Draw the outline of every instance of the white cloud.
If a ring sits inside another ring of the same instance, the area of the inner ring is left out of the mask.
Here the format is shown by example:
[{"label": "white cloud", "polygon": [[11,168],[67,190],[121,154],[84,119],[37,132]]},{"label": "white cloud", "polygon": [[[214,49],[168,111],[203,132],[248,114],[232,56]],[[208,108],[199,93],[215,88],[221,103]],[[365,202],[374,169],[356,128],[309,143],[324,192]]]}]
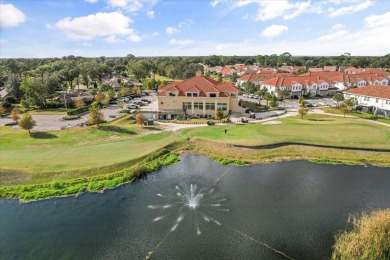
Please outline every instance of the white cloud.
[{"label": "white cloud", "polygon": [[115,35],[111,35],[105,39],[106,42],[111,43],[116,43],[121,42],[120,38],[119,40],[118,37]]},{"label": "white cloud", "polygon": [[331,8],[328,10],[332,13],[330,13],[330,17],[332,17],[349,14],[357,12],[365,9],[373,5],[374,4],[373,1],[369,0],[362,3],[345,7],[342,7],[338,9]]},{"label": "white cloud", "polygon": [[260,2],[260,7],[258,10],[256,20],[265,21],[265,20],[269,20],[283,15],[286,11],[292,8],[292,5],[288,3],[288,0],[283,0],[281,1],[268,1]]},{"label": "white cloud", "polygon": [[161,34],[159,32],[155,32],[151,35],[155,36],[159,36]]},{"label": "white cloud", "polygon": [[152,19],[154,18],[155,12],[152,10],[147,12],[147,16]]},{"label": "white cloud", "polygon": [[109,6],[110,7],[115,8],[119,8],[123,10],[128,12],[135,13],[142,9],[146,3],[147,4],[150,6],[152,6],[160,0],[106,0]]},{"label": "white cloud", "polygon": [[95,3],[99,0],[83,0],[86,2],[91,3]]},{"label": "white cloud", "polygon": [[180,32],[180,30],[174,27],[167,27],[166,29],[166,33],[169,34],[173,34],[179,32]]},{"label": "white cloud", "polygon": [[11,4],[0,4],[0,27],[3,28],[9,28],[16,27],[21,24],[25,22],[25,17],[24,13],[17,8]]},{"label": "white cloud", "polygon": [[375,27],[384,26],[387,28],[387,32],[390,32],[390,12],[387,12],[381,15],[372,15],[365,18],[364,20],[368,27]]},{"label": "white cloud", "polygon": [[112,12],[110,13],[98,13],[82,17],[75,18],[73,19],[69,17],[63,19],[59,21],[55,25],[55,27],[65,32],[68,37],[72,39],[79,40],[89,40],[93,39],[97,37],[103,37],[107,36],[106,40],[111,42],[115,40],[117,35],[127,35],[129,40],[139,39],[140,37],[135,34],[133,29],[129,27],[132,21],[132,20],[121,13],[117,12]]},{"label": "white cloud", "polygon": [[265,37],[266,38],[271,39],[275,37],[280,35],[282,32],[287,31],[288,31],[288,27],[283,25],[272,25],[266,28],[266,29],[262,31],[261,36]]},{"label": "white cloud", "polygon": [[135,42],[140,42],[142,39],[142,37],[138,35],[134,34],[130,35],[126,38],[129,40]]},{"label": "white cloud", "polygon": [[195,23],[190,19],[186,19],[182,21],[178,24],[179,29],[180,28],[190,27]]},{"label": "white cloud", "polygon": [[193,43],[193,40],[188,39],[184,40],[181,40],[171,39],[169,43],[170,45],[174,45],[185,46],[189,45]]},{"label": "white cloud", "polygon": [[348,31],[344,30],[339,30],[335,32],[334,32],[321,36],[316,39],[316,41],[321,41],[328,42],[333,41],[339,39],[343,36],[347,35]]},{"label": "white cloud", "polygon": [[298,16],[307,11],[310,6],[311,1],[310,0],[306,2],[302,2],[296,3],[297,4],[293,7],[297,9],[293,12],[294,13],[284,15],[283,18],[286,19],[292,19]]},{"label": "white cloud", "polygon": [[336,31],[344,29],[346,27],[342,24],[334,24],[336,25],[332,26],[331,30],[334,31]]},{"label": "white cloud", "polygon": [[214,7],[220,3],[222,1],[218,0],[212,0],[210,4],[213,8]]}]

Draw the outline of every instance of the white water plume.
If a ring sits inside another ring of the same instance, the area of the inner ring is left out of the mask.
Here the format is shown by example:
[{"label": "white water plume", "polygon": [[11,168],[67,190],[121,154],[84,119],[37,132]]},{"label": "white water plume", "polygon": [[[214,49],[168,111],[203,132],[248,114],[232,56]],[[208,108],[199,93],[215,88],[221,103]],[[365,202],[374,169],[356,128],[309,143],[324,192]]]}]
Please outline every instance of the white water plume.
[{"label": "white water plume", "polygon": [[[163,220],[168,221],[175,215],[177,216],[169,232],[175,231],[179,226],[181,222],[185,219],[187,215],[191,214],[195,220],[194,226],[197,235],[201,235],[201,223],[213,223],[221,226],[221,223],[209,215],[216,211],[226,212],[230,210],[223,207],[223,203],[227,199],[218,197],[214,194],[215,190],[214,188],[210,189],[201,189],[195,184],[177,186],[168,194],[157,193],[157,196],[161,199],[166,199],[165,203],[158,205],[149,205],[147,208],[161,211],[163,214],[153,219],[153,222],[157,222]],[[176,214],[174,210],[177,210]]]}]

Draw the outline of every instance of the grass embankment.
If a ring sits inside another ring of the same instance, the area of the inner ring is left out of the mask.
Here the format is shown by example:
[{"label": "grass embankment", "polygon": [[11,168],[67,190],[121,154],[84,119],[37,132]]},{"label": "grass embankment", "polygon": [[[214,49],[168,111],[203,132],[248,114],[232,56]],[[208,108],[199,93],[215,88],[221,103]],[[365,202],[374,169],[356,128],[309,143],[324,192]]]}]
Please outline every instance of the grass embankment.
[{"label": "grass embankment", "polygon": [[368,215],[363,215],[359,218],[354,220],[353,226],[352,230],[344,232],[336,236],[336,242],[334,246],[334,250],[332,255],[332,259],[374,259],[381,260],[390,259],[390,209],[378,211]]},{"label": "grass embankment", "polygon": [[[357,111],[355,111],[351,113],[346,114],[349,116],[355,116],[364,119],[366,119],[380,122],[385,123],[390,125],[390,118],[384,118],[383,116],[379,116],[375,117],[373,114],[365,113]],[[343,115],[343,113],[341,109],[338,109],[334,107],[325,107],[320,109],[324,111],[324,112],[329,113]]]},{"label": "grass embankment", "polygon": [[[218,157],[255,162],[271,162],[284,160],[305,159],[318,163],[347,164],[371,164],[379,166],[390,166],[390,152],[357,151],[332,148],[326,148],[292,145],[270,149],[248,149],[235,147],[235,145],[242,145],[250,147],[265,145],[271,145],[276,143],[293,142],[305,144],[314,144],[341,147],[376,149],[390,149],[390,127],[379,125],[350,118],[342,118],[323,115],[309,115],[303,120],[297,117],[278,119],[282,124],[261,124],[218,126],[182,130],[184,134],[192,139],[192,150],[197,153],[205,155],[213,155]],[[227,135],[223,132],[227,128]]]},{"label": "grass embankment", "polygon": [[[323,115],[309,115],[303,120],[297,117],[279,119],[280,124],[235,125],[209,126],[187,129],[177,132],[161,132],[158,126],[140,128],[127,116],[102,125],[99,129],[94,126],[57,131],[34,132],[30,137],[26,131],[12,129],[8,127],[0,127],[0,187],[3,192],[0,196],[15,196],[26,199],[75,194],[85,191],[95,191],[99,188],[112,187],[119,183],[131,180],[132,176],[124,175],[124,172],[132,172],[131,168],[163,148],[169,147],[170,151],[180,153],[191,152],[209,156],[213,155],[215,160],[221,163],[243,165],[252,162],[271,162],[285,160],[306,159],[324,163],[372,164],[380,166],[390,166],[390,152],[353,151],[293,145],[269,149],[261,149],[239,148],[234,145],[257,146],[285,142],[297,142],[339,146],[389,149],[390,140],[390,128],[385,126],[350,118],[334,117]],[[25,185],[34,185],[43,191],[30,190]],[[89,183],[108,181],[103,186]],[[53,191],[54,183],[57,188]],[[223,130],[227,128],[227,135]]]},{"label": "grass embankment", "polygon": [[172,164],[179,160],[177,154],[167,149],[162,149],[130,167],[123,169],[119,171],[99,176],[86,178],[80,178],[70,181],[54,181],[51,183],[2,187],[0,187],[0,197],[9,198],[17,198],[23,201],[28,201],[54,197],[80,194],[87,191],[92,192],[101,191],[108,188],[113,188],[125,183],[130,182],[139,177],[145,174],[157,171],[160,167]]}]

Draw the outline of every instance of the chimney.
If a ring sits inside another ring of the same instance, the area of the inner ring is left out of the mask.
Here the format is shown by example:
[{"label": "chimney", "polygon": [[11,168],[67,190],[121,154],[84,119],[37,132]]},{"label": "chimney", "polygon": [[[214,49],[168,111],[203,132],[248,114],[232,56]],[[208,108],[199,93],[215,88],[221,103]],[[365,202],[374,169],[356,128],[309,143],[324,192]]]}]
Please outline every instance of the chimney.
[{"label": "chimney", "polygon": [[196,70],[195,74],[197,77],[202,76],[202,72],[200,70]]}]

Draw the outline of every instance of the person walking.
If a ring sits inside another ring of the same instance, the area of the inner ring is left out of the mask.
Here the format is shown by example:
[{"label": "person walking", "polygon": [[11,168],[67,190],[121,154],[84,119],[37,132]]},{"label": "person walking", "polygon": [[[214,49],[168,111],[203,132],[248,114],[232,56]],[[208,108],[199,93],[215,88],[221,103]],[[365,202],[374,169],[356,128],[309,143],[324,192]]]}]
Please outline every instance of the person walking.
[{"label": "person walking", "polygon": [[226,130],[225,128],[224,133],[227,134],[227,129]]}]

